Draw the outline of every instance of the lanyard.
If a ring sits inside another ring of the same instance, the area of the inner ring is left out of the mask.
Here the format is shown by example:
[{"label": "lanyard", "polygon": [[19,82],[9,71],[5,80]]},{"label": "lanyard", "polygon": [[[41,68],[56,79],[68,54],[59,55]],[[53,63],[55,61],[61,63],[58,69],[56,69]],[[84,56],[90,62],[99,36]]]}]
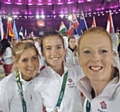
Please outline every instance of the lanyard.
[{"label": "lanyard", "polygon": [[91,108],[91,105],[89,101],[87,99],[86,106],[86,112],[90,112]]},{"label": "lanyard", "polygon": [[61,104],[63,98],[66,85],[66,83],[68,75],[68,71],[67,71],[64,76],[61,89],[57,102],[56,107],[58,107],[59,108]]},{"label": "lanyard", "polygon": [[16,74],[16,79],[19,90],[22,103],[23,111],[23,112],[27,112],[26,102],[25,101],[23,95],[23,91],[22,84],[20,80],[20,76],[18,71]]}]

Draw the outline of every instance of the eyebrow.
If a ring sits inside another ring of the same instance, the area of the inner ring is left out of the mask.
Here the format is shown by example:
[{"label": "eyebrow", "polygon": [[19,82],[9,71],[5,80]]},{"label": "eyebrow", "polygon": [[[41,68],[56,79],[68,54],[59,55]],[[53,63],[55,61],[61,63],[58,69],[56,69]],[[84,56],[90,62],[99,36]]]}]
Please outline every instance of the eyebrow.
[{"label": "eyebrow", "polygon": [[[62,44],[57,44],[59,45],[54,45],[57,46],[62,46]],[[53,47],[49,45],[47,46],[44,47]]]}]

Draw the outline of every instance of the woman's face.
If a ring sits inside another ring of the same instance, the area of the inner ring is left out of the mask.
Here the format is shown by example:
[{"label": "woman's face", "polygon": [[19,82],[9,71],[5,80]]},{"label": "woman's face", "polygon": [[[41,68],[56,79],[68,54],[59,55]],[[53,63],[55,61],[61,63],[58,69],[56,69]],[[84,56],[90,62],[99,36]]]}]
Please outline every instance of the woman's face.
[{"label": "woman's face", "polygon": [[111,44],[109,37],[105,36],[107,35],[95,33],[91,33],[91,34],[88,35],[88,34],[82,38],[79,46],[80,49],[79,54],[80,52],[79,56],[79,60],[80,64],[81,65],[84,72],[88,78],[92,81],[92,80],[97,81],[99,81],[110,80],[111,76],[112,67],[111,69],[113,62],[113,52],[111,46],[112,42]]},{"label": "woman's face", "polygon": [[30,48],[25,50],[24,50],[21,55],[17,63],[17,66],[21,73],[23,79],[25,80],[29,80],[33,77],[35,76],[38,71],[39,66],[39,62],[38,55],[34,49]]},{"label": "woman's face", "polygon": [[75,39],[73,38],[71,38],[68,43],[68,44],[70,47],[70,48],[74,49],[75,47]]},{"label": "woman's face", "polygon": [[65,49],[64,49],[62,40],[57,36],[48,36],[50,37],[45,37],[44,41],[43,42],[43,53],[42,51],[44,58],[45,56],[45,59],[48,64],[51,68],[58,67],[58,68],[61,67],[62,63],[64,59],[65,53]]}]

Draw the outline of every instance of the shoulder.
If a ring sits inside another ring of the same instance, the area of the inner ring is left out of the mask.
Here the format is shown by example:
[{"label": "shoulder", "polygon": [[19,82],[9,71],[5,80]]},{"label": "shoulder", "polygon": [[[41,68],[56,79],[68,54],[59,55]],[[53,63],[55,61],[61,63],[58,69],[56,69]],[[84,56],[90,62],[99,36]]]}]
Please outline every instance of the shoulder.
[{"label": "shoulder", "polygon": [[84,75],[84,73],[82,69],[79,65],[74,65],[76,64],[72,65],[74,64],[70,65],[71,64],[65,66],[69,67],[68,68],[68,73],[71,75],[75,76],[79,78],[82,78]]},{"label": "shoulder", "polygon": [[5,86],[6,88],[11,87],[9,88],[13,88],[14,83],[16,83],[15,77],[15,73],[14,72],[5,77],[0,81],[0,87]]},{"label": "shoulder", "polygon": [[54,78],[51,71],[50,71],[48,67],[46,67],[41,71],[40,72],[34,79],[34,81],[35,89],[39,90],[38,89],[40,90],[42,88],[43,89],[44,87],[44,89],[50,84],[53,79],[54,81]]},{"label": "shoulder", "polygon": [[12,48],[11,47],[7,47],[6,50],[12,50]]}]

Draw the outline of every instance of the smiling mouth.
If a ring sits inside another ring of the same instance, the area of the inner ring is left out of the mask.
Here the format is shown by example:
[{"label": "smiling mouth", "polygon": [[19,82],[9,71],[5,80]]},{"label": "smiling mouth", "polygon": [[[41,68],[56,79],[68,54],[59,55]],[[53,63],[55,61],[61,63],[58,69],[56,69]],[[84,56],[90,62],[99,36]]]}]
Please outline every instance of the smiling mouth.
[{"label": "smiling mouth", "polygon": [[31,72],[35,70],[35,68],[33,69],[27,69],[28,71],[32,71]]},{"label": "smiling mouth", "polygon": [[50,58],[54,61],[55,61],[59,59],[58,57],[56,58]]},{"label": "smiling mouth", "polygon": [[99,66],[90,66],[89,68],[94,71],[97,71],[102,70],[103,67]]}]

